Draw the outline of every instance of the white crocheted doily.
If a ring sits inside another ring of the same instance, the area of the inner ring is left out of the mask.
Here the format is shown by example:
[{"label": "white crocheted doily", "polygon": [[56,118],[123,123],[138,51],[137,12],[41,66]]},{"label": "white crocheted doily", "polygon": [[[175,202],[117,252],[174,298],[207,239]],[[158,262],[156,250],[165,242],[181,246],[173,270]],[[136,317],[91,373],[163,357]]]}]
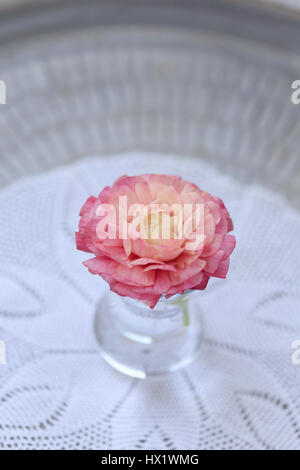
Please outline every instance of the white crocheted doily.
[{"label": "white crocheted doily", "polygon": [[[21,180],[0,192],[0,339],[6,342],[8,362],[0,367],[0,448],[39,449],[143,449],[300,449],[300,366],[292,362],[292,342],[300,338],[300,306],[299,285],[300,251],[299,242],[300,216],[278,196],[258,187],[245,187],[198,160],[147,154],[137,152],[118,157],[92,158],[41,175]],[[93,333],[93,317],[96,304],[107,286],[99,277],[90,275],[81,263],[88,255],[75,250],[74,235],[78,222],[78,211],[89,195],[98,193],[103,186],[110,184],[121,174],[138,174],[148,172],[180,174],[183,178],[192,180],[204,189],[223,198],[232,215],[237,243],[227,280],[212,280],[205,291],[200,293],[204,312],[205,338],[199,359],[183,371],[159,380],[140,381],[123,376],[109,367],[98,354]]]}]

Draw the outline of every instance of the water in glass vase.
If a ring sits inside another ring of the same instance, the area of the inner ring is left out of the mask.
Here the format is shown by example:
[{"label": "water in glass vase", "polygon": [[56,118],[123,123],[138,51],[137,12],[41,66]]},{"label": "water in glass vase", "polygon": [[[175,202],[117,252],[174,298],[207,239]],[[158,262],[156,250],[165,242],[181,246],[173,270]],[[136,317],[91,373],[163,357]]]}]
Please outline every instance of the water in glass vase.
[{"label": "water in glass vase", "polygon": [[169,299],[162,298],[152,310],[140,301],[125,297],[121,297],[111,292],[107,293],[100,301],[97,308],[94,325],[96,337],[103,357],[112,367],[127,375],[138,378],[145,378],[149,376],[156,376],[176,371],[189,364],[198,354],[202,337],[202,324],[197,293],[192,291],[181,295],[177,295]]}]

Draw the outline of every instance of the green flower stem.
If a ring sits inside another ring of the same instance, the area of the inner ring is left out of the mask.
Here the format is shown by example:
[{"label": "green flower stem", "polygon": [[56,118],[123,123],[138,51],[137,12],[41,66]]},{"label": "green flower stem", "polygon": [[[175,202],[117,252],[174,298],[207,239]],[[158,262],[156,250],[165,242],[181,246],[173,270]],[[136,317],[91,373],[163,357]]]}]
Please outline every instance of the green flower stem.
[{"label": "green flower stem", "polygon": [[183,325],[186,327],[188,327],[190,323],[189,319],[188,306],[188,302],[186,298],[179,297],[178,299],[172,301],[171,303],[180,307],[182,311],[183,317]]}]

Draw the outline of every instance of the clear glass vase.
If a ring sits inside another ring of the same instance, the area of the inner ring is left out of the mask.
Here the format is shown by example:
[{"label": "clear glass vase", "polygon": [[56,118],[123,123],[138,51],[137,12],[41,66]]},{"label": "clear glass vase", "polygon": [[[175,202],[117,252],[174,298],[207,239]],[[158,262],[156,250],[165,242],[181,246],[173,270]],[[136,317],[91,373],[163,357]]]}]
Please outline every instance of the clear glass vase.
[{"label": "clear glass vase", "polygon": [[196,356],[199,351],[202,335],[202,325],[196,290],[181,295],[177,295],[169,299],[162,297],[156,306],[152,310],[140,301],[125,297],[121,297],[111,292],[107,293],[100,301],[96,311],[94,327],[96,336],[103,358],[113,367],[124,374],[138,378],[143,378],[160,375],[175,371],[189,364]]}]

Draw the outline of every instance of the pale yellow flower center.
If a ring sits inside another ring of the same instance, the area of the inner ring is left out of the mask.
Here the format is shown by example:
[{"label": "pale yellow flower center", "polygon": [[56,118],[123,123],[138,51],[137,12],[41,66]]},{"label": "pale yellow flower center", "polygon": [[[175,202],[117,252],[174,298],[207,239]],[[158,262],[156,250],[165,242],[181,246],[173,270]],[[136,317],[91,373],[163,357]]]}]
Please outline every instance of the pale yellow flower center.
[{"label": "pale yellow flower center", "polygon": [[168,213],[163,211],[157,211],[159,212],[150,213],[145,217],[144,222],[145,231],[147,236],[147,241],[150,243],[157,243],[159,240],[159,243],[167,243],[168,240],[173,238],[178,234],[178,229],[175,225],[175,218]]}]

